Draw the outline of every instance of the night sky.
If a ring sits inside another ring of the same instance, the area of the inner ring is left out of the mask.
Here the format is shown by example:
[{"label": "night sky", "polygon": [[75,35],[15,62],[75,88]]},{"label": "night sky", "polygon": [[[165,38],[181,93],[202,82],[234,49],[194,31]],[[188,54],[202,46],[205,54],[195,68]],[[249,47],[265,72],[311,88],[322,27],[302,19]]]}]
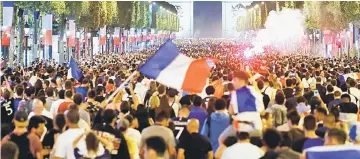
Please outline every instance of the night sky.
[{"label": "night sky", "polygon": [[194,1],[193,4],[193,10],[194,8],[193,17],[193,21],[194,37],[196,38],[200,37],[201,38],[218,38],[222,36],[222,2],[220,1]]}]

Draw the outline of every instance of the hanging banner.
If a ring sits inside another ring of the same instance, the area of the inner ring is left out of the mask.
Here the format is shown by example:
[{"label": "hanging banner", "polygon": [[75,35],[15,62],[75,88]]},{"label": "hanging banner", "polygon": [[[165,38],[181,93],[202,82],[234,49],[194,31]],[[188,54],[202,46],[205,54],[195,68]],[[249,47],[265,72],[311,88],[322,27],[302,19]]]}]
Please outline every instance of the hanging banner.
[{"label": "hanging banner", "polygon": [[59,56],[58,47],[58,43],[59,35],[51,35],[53,36],[52,39],[52,56],[55,61],[55,62],[59,62]]},{"label": "hanging banner", "polygon": [[120,44],[120,35],[119,37],[120,33],[120,27],[116,27],[114,33],[114,38],[113,36],[114,40],[114,44],[115,46],[119,46]]},{"label": "hanging banner", "polygon": [[48,14],[42,17],[42,24],[43,32],[42,32],[45,42],[44,40],[44,45],[52,45],[52,16],[53,18],[52,14]]},{"label": "hanging banner", "polygon": [[69,20],[69,32],[67,36],[68,36],[68,47],[75,47],[75,43],[76,27],[75,20]]},{"label": "hanging banner", "polygon": [[12,27],[13,20],[13,16],[14,2],[12,1],[3,1],[3,9],[2,7],[3,15],[2,20],[3,24],[1,29],[3,29],[2,32],[1,45],[4,46],[10,46],[10,35]]},{"label": "hanging banner", "polygon": [[99,38],[97,37],[93,37],[93,55],[98,55],[99,53]]},{"label": "hanging banner", "polygon": [[100,29],[100,38],[99,45],[105,45],[106,41],[106,26],[104,26],[104,27]]}]

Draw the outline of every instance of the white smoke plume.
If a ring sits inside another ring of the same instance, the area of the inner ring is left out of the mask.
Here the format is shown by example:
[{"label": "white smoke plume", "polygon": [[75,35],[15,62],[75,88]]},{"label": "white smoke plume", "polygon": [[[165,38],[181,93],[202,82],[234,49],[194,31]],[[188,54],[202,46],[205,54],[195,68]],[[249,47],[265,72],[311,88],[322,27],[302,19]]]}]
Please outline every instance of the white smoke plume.
[{"label": "white smoke plume", "polygon": [[263,46],[270,46],[282,51],[284,53],[292,52],[296,51],[300,46],[301,48],[302,39],[304,35],[304,24],[305,18],[301,12],[301,11],[297,9],[293,9],[283,8],[283,10],[279,12],[273,11],[270,12],[268,17],[264,25],[265,29],[260,30],[257,34],[256,38],[253,42],[254,48],[250,52],[257,53],[264,53]]}]

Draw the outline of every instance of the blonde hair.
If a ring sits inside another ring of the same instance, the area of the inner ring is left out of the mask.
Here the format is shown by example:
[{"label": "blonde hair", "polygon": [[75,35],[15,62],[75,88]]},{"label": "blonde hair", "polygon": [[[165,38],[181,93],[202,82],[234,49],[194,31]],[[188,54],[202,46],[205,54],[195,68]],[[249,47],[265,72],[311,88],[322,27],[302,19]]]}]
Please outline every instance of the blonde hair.
[{"label": "blonde hair", "polygon": [[149,100],[149,105],[152,107],[158,107],[160,104],[160,100],[158,96],[151,96]]}]

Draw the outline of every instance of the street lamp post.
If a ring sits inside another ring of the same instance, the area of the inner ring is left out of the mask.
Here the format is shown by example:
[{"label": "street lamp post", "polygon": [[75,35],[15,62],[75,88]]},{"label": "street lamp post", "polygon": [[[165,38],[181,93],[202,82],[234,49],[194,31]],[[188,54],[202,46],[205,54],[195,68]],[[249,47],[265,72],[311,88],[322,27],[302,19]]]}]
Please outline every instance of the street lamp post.
[{"label": "street lamp post", "polygon": [[28,23],[26,22],[24,27],[25,39],[25,67],[27,67],[28,61],[28,56],[27,52],[28,48],[28,40],[30,29]]}]

